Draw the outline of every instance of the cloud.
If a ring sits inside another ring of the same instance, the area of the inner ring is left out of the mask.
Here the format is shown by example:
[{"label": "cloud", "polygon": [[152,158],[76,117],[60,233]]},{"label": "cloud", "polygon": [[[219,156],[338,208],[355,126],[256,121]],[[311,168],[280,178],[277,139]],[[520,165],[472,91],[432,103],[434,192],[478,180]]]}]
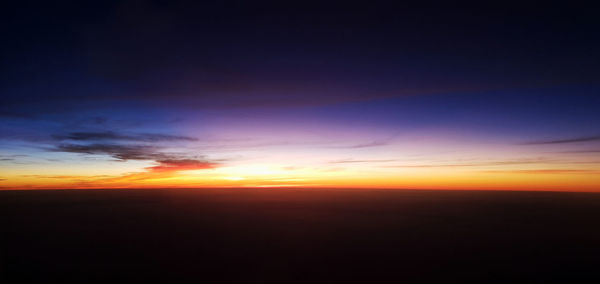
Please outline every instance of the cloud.
[{"label": "cloud", "polygon": [[[54,151],[95,155],[108,155],[120,161],[135,160],[145,160],[154,161],[156,165],[145,168],[145,172],[130,173],[123,176],[94,180],[99,183],[122,182],[157,179],[162,178],[171,177],[176,173],[180,171],[192,170],[211,169],[219,166],[221,160],[208,160],[197,155],[170,153],[161,152],[161,147],[149,145],[123,145],[104,143],[97,143],[84,145],[69,143],[65,143],[59,145],[52,149]],[[99,136],[93,135],[86,135],[85,138]],[[82,183],[86,180],[80,180]]]},{"label": "cloud", "polygon": [[173,172],[185,170],[190,170],[209,169],[217,167],[219,164],[203,160],[191,159],[182,159],[176,160],[171,159],[167,160],[161,160],[157,161],[159,165],[146,168],[152,172]]},{"label": "cloud", "polygon": [[121,134],[110,131],[106,131],[104,132],[73,132],[63,135],[52,135],[57,140],[63,140],[86,141],[102,141],[106,140],[119,141],[137,141],[141,142],[182,141],[197,141],[197,138],[192,137],[160,134],[147,133],[130,135]]},{"label": "cloud", "polygon": [[125,174],[120,176],[103,179],[98,181],[98,183],[119,184],[128,184],[135,181],[142,181],[155,180],[174,177],[179,171],[212,169],[219,166],[220,164],[215,162],[201,159],[167,159],[165,160],[160,160],[156,161],[157,165],[145,168],[146,171],[142,172],[137,172]]},{"label": "cloud", "polygon": [[159,153],[157,147],[144,145],[127,145],[105,144],[100,143],[84,145],[67,143],[58,145],[53,151],[74,153],[87,154],[96,154],[94,155],[102,154],[109,155],[114,158],[124,161],[129,160],[149,160],[164,159],[168,157],[165,154]]},{"label": "cloud", "polygon": [[85,154],[101,154],[108,155],[114,158],[122,161],[131,160],[153,160],[160,164],[157,166],[147,168],[154,171],[171,170],[177,169],[182,170],[186,168],[194,169],[213,168],[219,163],[215,162],[210,162],[204,159],[192,158],[188,155],[171,153],[166,153],[160,152],[160,148],[152,146],[142,145],[125,145],[103,144],[92,144],[88,145],[70,144],[62,144],[53,150],[55,151]]},{"label": "cloud", "polygon": [[12,161],[16,160],[20,158],[28,157],[27,155],[19,154],[14,154],[12,155],[0,155],[0,161]]},{"label": "cloud", "polygon": [[359,144],[349,146],[348,148],[365,148],[372,147],[383,146],[389,144],[389,141],[378,140],[370,142]]},{"label": "cloud", "polygon": [[[52,135],[54,145],[46,150],[50,151],[82,154],[87,155],[103,155],[111,157],[119,161],[137,160],[142,161],[150,161],[155,164],[139,172],[132,172],[117,176],[92,176],[88,177],[68,176],[49,176],[45,178],[71,179],[77,182],[82,186],[90,186],[92,182],[96,184],[126,183],[136,180],[150,180],[173,177],[178,171],[209,169],[218,167],[223,160],[208,160],[204,156],[195,154],[191,152],[169,152],[164,150],[173,142],[184,142],[197,141],[198,139],[193,137],[154,133],[125,133],[106,130],[108,131],[82,131],[68,132]],[[104,124],[107,120],[99,117],[97,123]]]},{"label": "cloud", "polygon": [[596,170],[571,169],[534,169],[532,170],[501,170],[481,171],[487,173],[500,173],[527,174],[586,174],[599,173],[600,171]]},{"label": "cloud", "polygon": [[522,159],[499,161],[486,161],[466,163],[460,163],[442,164],[444,163],[436,164],[429,164],[407,165],[394,165],[384,166],[382,167],[401,168],[426,168],[463,167],[473,167],[496,166],[512,165],[533,164],[539,164],[544,163],[555,162],[555,160],[548,159],[544,158],[535,158],[533,159]]},{"label": "cloud", "polygon": [[467,167],[478,166],[478,164],[425,164],[421,165],[395,165],[385,166],[383,167],[398,168],[431,168],[450,167]]},{"label": "cloud", "polygon": [[401,133],[396,133],[386,138],[373,140],[369,142],[363,143],[347,146],[341,148],[347,148],[354,149],[363,148],[374,147],[383,146],[387,145],[391,143],[393,139],[394,139]]},{"label": "cloud", "polygon": [[15,154],[13,155],[0,155],[0,162],[11,162],[19,164],[24,164],[23,158],[29,157],[26,155],[19,154]]},{"label": "cloud", "polygon": [[600,141],[600,135],[595,135],[597,136],[584,136],[572,138],[565,139],[545,140],[539,140],[522,143],[519,145],[536,145],[557,144],[566,144],[570,143],[589,142]]},{"label": "cloud", "polygon": [[346,159],[344,160],[339,160],[329,161],[329,163],[337,164],[344,163],[372,163],[385,162],[389,162],[398,161],[394,159],[379,159],[361,160]]},{"label": "cloud", "polygon": [[90,176],[84,175],[21,175],[21,177],[34,178],[38,178],[59,179],[81,179],[100,178],[104,178],[111,177],[108,175],[94,175]]},{"label": "cloud", "polygon": [[574,154],[580,153],[584,154],[589,153],[600,153],[600,149],[584,149],[586,150],[581,150],[563,151],[557,153],[576,153]]}]

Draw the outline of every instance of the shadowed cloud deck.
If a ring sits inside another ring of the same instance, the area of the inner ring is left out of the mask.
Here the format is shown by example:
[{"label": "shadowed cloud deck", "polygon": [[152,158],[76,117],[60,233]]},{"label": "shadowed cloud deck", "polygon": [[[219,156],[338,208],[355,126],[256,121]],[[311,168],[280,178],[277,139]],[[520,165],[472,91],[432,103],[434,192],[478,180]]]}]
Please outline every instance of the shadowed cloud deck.
[{"label": "shadowed cloud deck", "polygon": [[344,282],[349,281],[378,282],[386,280],[463,282],[468,281],[486,282],[599,280],[596,266],[600,252],[600,229],[596,216],[600,216],[600,193],[473,191],[346,190],[341,189],[169,189],[0,191],[0,225],[3,231],[0,263],[3,277],[27,281],[75,280],[79,281],[158,280],[167,283],[176,280],[259,283],[274,282]]}]

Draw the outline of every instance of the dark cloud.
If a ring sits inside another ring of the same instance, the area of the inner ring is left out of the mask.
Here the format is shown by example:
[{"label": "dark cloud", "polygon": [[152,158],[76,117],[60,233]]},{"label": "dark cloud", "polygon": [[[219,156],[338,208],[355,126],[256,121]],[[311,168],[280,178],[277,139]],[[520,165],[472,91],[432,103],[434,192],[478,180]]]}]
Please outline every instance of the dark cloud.
[{"label": "dark cloud", "polygon": [[27,155],[17,154],[13,155],[0,155],[0,161],[5,161],[16,162],[23,158],[28,157]]},{"label": "dark cloud", "polygon": [[123,141],[155,142],[168,141],[197,141],[197,138],[182,136],[159,134],[146,133],[140,134],[135,134],[129,135],[117,133],[110,131],[106,131],[104,132],[73,132],[63,135],[54,135],[53,137],[58,140],[92,141],[104,140]]},{"label": "dark cloud", "polygon": [[99,131],[95,132],[72,132],[64,134],[59,134],[51,136],[55,139],[62,142],[50,149],[52,151],[93,155],[107,155],[119,161],[136,160],[141,160],[154,161],[157,165],[146,168],[147,172],[143,173],[135,173],[123,177],[152,178],[159,174],[168,174],[184,170],[208,169],[217,167],[222,160],[209,161],[200,156],[187,153],[170,153],[162,151],[166,147],[159,142],[196,141],[197,139],[192,137],[162,134],[148,133],[127,134],[110,131]]},{"label": "dark cloud", "polygon": [[570,143],[589,142],[600,141],[600,135],[597,135],[593,136],[586,136],[571,138],[565,139],[543,140],[539,140],[522,143],[520,144],[523,145],[535,145],[556,144],[566,144]]},{"label": "dark cloud", "polygon": [[94,144],[85,145],[75,144],[60,144],[52,151],[75,153],[85,154],[108,155],[116,159],[124,161],[129,160],[151,160],[164,159],[167,157],[163,154],[158,152],[158,148],[156,147],[144,145],[125,145],[105,144],[98,143]]},{"label": "dark cloud", "polygon": [[161,148],[159,147],[144,145],[126,145],[104,144],[97,143],[88,145],[72,144],[61,144],[52,150],[56,151],[94,155],[108,155],[120,161],[135,160],[148,160],[155,161],[158,165],[145,168],[152,173],[160,173],[173,172],[187,170],[208,169],[217,167],[222,160],[210,161],[196,156],[192,156],[185,154],[166,153],[160,152]]}]

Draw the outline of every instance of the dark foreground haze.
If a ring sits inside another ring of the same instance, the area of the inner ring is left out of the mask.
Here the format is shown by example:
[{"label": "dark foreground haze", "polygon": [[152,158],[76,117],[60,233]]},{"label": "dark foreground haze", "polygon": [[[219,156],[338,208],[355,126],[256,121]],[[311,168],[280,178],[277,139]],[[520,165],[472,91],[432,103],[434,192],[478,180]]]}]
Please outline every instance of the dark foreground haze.
[{"label": "dark foreground haze", "polygon": [[1,232],[0,269],[1,283],[37,282],[46,283],[104,281],[156,281],[169,283],[187,280],[200,283],[231,282],[235,283],[346,282],[381,283],[394,281],[435,282],[595,282],[600,281],[598,266],[600,259],[600,194],[590,193],[437,191],[334,190],[300,189],[189,189],[153,190],[77,190],[9,191],[0,192],[0,228]]}]

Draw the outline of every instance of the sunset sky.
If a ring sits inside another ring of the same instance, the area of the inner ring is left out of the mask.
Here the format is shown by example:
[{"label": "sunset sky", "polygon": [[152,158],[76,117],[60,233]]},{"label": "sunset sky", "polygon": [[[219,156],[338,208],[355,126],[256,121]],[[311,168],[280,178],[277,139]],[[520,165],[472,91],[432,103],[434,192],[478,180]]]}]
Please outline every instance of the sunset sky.
[{"label": "sunset sky", "polygon": [[407,189],[479,189],[600,191],[600,42],[597,15],[591,11],[571,11],[558,7],[544,11],[525,6],[521,12],[495,7],[475,14],[455,7],[408,7],[402,10],[333,5],[315,10],[307,6],[295,7],[235,6],[219,3],[204,6],[142,1],[101,2],[103,3],[25,7],[5,17],[3,29],[0,118],[0,189],[197,187],[339,187]]}]

